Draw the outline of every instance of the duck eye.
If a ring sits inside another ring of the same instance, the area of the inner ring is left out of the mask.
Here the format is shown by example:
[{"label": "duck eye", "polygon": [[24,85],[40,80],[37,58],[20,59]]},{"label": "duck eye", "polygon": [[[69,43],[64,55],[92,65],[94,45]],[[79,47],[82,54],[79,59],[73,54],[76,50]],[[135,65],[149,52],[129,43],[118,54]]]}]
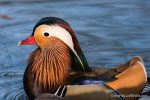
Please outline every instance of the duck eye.
[{"label": "duck eye", "polygon": [[49,36],[49,34],[50,33],[46,32],[45,31],[44,36],[48,37],[46,36]]}]

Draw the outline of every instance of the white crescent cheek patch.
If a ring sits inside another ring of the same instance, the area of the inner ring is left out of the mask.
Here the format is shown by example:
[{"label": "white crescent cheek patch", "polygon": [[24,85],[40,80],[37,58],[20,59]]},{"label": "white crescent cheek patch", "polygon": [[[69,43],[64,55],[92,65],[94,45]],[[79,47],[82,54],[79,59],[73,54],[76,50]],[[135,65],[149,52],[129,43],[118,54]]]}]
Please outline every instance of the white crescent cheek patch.
[{"label": "white crescent cheek patch", "polygon": [[51,35],[48,36],[53,36],[59,38],[61,40],[70,47],[70,48],[74,53],[80,62],[84,70],[84,68],[83,64],[77,53],[74,49],[74,46],[72,38],[69,32],[63,28],[58,25],[46,25],[49,27],[43,28],[44,33],[45,32],[47,32]]}]

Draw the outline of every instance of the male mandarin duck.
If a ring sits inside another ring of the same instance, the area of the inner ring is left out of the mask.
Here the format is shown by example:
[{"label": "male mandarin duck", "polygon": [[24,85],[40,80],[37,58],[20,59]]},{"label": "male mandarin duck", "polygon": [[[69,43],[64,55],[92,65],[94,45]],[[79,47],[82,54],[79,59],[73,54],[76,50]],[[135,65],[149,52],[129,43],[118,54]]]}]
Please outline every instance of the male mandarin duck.
[{"label": "male mandarin duck", "polygon": [[33,51],[29,57],[26,70],[25,69],[23,80],[24,88],[27,95],[30,100],[36,99],[37,100],[45,100],[43,95],[48,93],[49,100],[52,96],[50,94],[52,94],[60,96],[64,96],[64,98],[56,97],[56,100],[96,100],[102,99],[103,100],[118,99],[112,94],[118,94],[122,98],[131,100],[136,98],[127,97],[123,97],[120,95],[140,94],[146,83],[147,79],[145,68],[142,59],[139,57],[134,57],[132,60],[125,64],[112,69],[95,68],[93,69],[90,68],[86,59],[81,49],[78,41],[76,36],[74,32],[67,22],[59,18],[53,17],[45,17],[40,20],[34,27],[32,35],[27,38],[19,43],[19,45],[33,45],[35,44],[39,47],[34,51]]}]

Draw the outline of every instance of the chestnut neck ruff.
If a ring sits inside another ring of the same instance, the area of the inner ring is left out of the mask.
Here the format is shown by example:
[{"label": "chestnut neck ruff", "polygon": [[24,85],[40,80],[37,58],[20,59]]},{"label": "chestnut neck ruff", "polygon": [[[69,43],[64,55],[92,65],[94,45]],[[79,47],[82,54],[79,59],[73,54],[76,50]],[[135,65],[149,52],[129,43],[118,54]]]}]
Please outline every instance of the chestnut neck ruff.
[{"label": "chestnut neck ruff", "polygon": [[50,93],[54,93],[58,87],[67,83],[67,79],[69,76],[69,72],[71,65],[70,49],[69,49],[67,45],[60,40],[54,37],[49,41],[51,41],[47,47],[47,48],[42,49],[38,48],[33,52],[32,53],[29,58],[27,68],[24,75],[24,86],[27,93],[30,92],[29,96],[30,94],[35,95],[35,96],[40,93],[46,92]]}]

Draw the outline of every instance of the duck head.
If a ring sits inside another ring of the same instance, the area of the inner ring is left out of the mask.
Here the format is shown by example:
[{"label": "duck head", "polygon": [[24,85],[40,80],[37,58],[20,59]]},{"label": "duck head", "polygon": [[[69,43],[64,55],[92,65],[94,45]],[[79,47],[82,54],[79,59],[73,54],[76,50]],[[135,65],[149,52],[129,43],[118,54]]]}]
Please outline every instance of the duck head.
[{"label": "duck head", "polygon": [[85,57],[80,47],[79,43],[75,34],[67,22],[59,18],[53,17],[45,17],[47,18],[42,18],[35,26],[31,35],[24,40],[20,42],[19,41],[19,45],[36,45],[39,47],[34,51],[32,52],[29,58],[26,70],[25,70],[23,82],[24,82],[24,87],[26,92],[30,99],[32,99],[41,93],[54,93],[57,89],[58,87],[67,83],[69,75],[70,70],[79,71],[88,71],[92,70],[89,67]]},{"label": "duck head", "polygon": [[73,53],[75,56],[75,62],[72,63],[77,63],[78,61],[78,66],[74,66],[73,70],[74,69],[80,71],[89,71],[90,69],[87,62],[85,57],[81,49],[77,38],[74,32],[68,23],[61,19],[56,17],[44,17],[46,18],[42,18],[35,26],[33,30],[33,31],[32,35],[28,37],[24,40],[20,42],[19,41],[19,45],[37,45],[42,49],[46,48],[47,47],[52,43],[52,39],[56,38],[60,40],[66,44]]}]

